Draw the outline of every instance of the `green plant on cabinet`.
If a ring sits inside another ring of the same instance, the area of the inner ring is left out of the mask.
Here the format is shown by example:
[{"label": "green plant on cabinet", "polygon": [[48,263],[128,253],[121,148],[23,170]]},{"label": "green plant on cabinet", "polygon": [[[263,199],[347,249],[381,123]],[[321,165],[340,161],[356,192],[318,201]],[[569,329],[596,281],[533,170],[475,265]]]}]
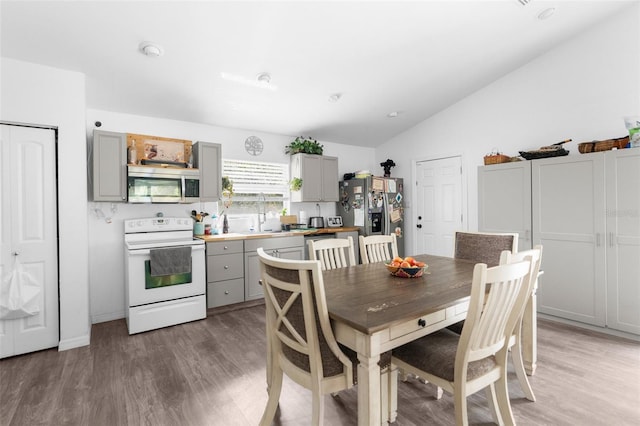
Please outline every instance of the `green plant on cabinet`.
[{"label": "green plant on cabinet", "polygon": [[323,155],[323,145],[319,143],[313,138],[307,138],[300,136],[295,138],[295,140],[285,147],[285,154],[293,155],[298,153],[302,153],[319,155]]}]

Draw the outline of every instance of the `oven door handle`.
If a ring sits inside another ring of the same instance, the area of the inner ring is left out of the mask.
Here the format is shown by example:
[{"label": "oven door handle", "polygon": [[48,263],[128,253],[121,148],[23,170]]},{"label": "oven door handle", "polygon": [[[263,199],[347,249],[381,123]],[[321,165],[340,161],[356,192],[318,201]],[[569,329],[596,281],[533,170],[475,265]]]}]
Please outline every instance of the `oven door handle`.
[{"label": "oven door handle", "polygon": [[[134,250],[128,250],[128,255],[131,256],[142,256],[149,255],[151,249],[136,249]],[[204,251],[205,249],[204,245],[191,245],[193,246],[188,246],[192,248],[192,252],[195,252]],[[181,247],[185,247],[183,246],[166,246],[164,247],[156,247],[159,248],[166,248]]]}]

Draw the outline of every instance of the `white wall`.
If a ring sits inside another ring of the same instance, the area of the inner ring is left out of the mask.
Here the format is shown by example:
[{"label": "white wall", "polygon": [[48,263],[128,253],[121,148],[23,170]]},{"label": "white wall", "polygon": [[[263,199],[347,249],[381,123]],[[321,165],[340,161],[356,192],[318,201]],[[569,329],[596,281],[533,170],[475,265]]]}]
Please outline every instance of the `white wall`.
[{"label": "white wall", "polygon": [[21,123],[54,126],[58,128],[58,191],[60,322],[60,339],[59,346],[61,350],[89,344],[90,337],[87,239],[87,227],[85,125],[85,77],[81,74],[0,57],[1,99],[0,120]]},{"label": "white wall", "polygon": [[[166,216],[189,216],[192,209],[203,211],[215,211],[214,202],[192,205],[143,205],[116,203],[98,203],[90,202],[88,210],[89,224],[89,273],[91,308],[91,318],[94,323],[123,318],[125,305],[123,221],[130,218],[155,216],[159,211]],[[293,140],[294,136],[272,134],[239,129],[232,129],[187,122],[118,113],[100,110],[88,109],[86,115],[87,137],[89,141],[97,120],[102,123],[101,130],[169,137],[197,141],[215,142],[222,144],[222,152],[223,158],[281,163],[289,164],[289,156],[284,153],[286,145]],[[324,146],[324,155],[339,157],[339,170],[341,174],[372,167],[375,149],[341,145],[329,142],[320,141]],[[259,156],[252,156],[245,152],[244,140],[251,135],[260,136],[264,145],[263,153]],[[300,209],[305,209],[315,213],[315,203],[297,203],[290,208],[293,215]],[[335,203],[321,203],[322,215],[326,216],[335,214]],[[111,217],[111,223],[107,223],[105,217]],[[97,213],[96,209],[105,214]]]},{"label": "white wall", "polygon": [[[627,135],[622,116],[640,114],[640,5],[632,7],[554,49],[387,142],[375,151],[378,162],[391,157],[397,165],[392,171],[393,175],[415,181],[412,171],[416,161],[462,154],[465,182],[468,190],[466,202],[469,230],[477,230],[477,167],[483,164],[483,157],[495,147],[510,156],[570,138],[574,141],[565,145],[572,155],[579,155],[577,145],[581,142],[619,137]],[[406,209],[407,231],[415,226],[414,202]],[[406,250],[412,253],[416,248],[413,232],[407,232]],[[408,199],[413,201],[414,185],[406,185]]]}]

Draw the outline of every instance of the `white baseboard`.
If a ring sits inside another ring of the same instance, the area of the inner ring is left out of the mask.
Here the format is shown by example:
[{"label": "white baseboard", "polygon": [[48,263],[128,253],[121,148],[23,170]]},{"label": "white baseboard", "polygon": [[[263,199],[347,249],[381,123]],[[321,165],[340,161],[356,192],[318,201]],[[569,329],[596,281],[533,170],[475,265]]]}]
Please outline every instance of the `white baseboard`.
[{"label": "white baseboard", "polygon": [[92,324],[94,324],[111,321],[125,318],[125,314],[124,310],[120,311],[102,314],[96,315],[92,315],[91,318]]},{"label": "white baseboard", "polygon": [[90,344],[90,330],[88,334],[70,339],[61,340],[59,343],[58,348],[59,351],[64,351],[80,347],[87,346]]},{"label": "white baseboard", "polygon": [[537,314],[538,318],[556,322],[581,328],[614,336],[636,341],[640,341],[640,336],[634,334],[616,330],[610,328],[604,327],[595,326],[588,324],[562,318],[538,312]]}]

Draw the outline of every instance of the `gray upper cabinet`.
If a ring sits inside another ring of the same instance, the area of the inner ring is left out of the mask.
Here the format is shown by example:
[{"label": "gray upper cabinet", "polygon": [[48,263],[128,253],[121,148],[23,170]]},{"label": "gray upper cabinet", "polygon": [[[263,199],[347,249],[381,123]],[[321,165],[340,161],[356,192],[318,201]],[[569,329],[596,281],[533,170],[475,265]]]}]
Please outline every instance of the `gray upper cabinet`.
[{"label": "gray upper cabinet", "polygon": [[222,148],[221,144],[215,143],[197,141],[193,147],[194,167],[198,168],[200,172],[200,202],[217,201],[221,198],[222,158],[221,152]]},{"label": "gray upper cabinet", "polygon": [[127,198],[126,191],[127,178],[126,173],[126,134],[98,130],[94,130],[91,154],[92,158],[89,164],[92,169],[89,172],[89,177],[92,181],[89,186],[91,190],[90,200],[96,201],[125,202]]},{"label": "gray upper cabinet", "polygon": [[332,157],[308,154],[296,154],[291,157],[291,176],[301,178],[302,180],[302,189],[299,191],[291,191],[291,201],[296,202],[315,202],[320,201],[331,202],[335,202],[339,201],[338,192],[338,184],[339,180],[338,171],[338,157]]}]

